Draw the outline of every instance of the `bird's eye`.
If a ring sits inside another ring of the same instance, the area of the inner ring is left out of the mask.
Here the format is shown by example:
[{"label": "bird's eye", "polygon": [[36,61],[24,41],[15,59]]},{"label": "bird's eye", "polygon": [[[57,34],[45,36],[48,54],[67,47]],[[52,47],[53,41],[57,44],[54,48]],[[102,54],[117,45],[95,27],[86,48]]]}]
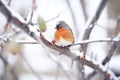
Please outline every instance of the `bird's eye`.
[{"label": "bird's eye", "polygon": [[58,25],[54,28],[57,29],[58,29],[62,27],[63,26]]},{"label": "bird's eye", "polygon": [[60,25],[55,26],[58,28]]}]

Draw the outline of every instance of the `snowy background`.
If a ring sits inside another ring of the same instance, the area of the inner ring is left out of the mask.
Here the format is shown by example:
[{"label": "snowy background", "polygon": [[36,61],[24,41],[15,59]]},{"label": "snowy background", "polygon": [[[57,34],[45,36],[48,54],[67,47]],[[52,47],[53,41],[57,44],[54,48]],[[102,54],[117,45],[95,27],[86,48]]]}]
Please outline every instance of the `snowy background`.
[{"label": "snowy background", "polygon": [[[77,78],[77,74],[78,72],[76,67],[76,63],[75,62],[71,68],[71,59],[63,55],[61,55],[55,54],[59,52],[57,52],[39,44],[21,44],[19,45],[20,51],[15,55],[11,54],[9,50],[10,46],[9,44],[5,44],[6,48],[4,52],[6,54],[4,55],[9,63],[9,65],[6,69],[1,59],[0,62],[0,76],[4,75],[4,72],[7,68],[8,70],[13,68],[18,80],[38,80],[38,79],[33,73],[30,68],[31,67],[35,72],[41,76],[42,80],[76,80]],[[32,21],[34,23],[38,22],[37,21],[37,17],[39,16],[43,18],[46,21],[47,21],[61,13],[60,16],[51,21],[47,22],[46,23],[47,27],[47,30],[42,34],[46,37],[45,38],[51,42],[54,38],[54,36],[55,26],[58,21],[62,20],[69,24],[73,32],[75,39],[75,43],[80,42],[83,35],[83,33],[85,29],[86,20],[84,15],[82,6],[80,2],[80,0],[69,0],[72,7],[76,23],[74,23],[71,13],[66,0],[36,0],[37,9],[34,13]],[[119,6],[120,1],[118,0],[114,0],[114,2],[110,0],[107,6],[102,13],[99,20],[98,21],[96,26],[92,31],[91,36],[90,34],[90,39],[103,39],[108,37],[112,37],[112,33],[115,27],[117,19],[118,19],[119,15],[120,8],[116,8]],[[87,52],[87,56],[91,56],[91,53],[95,59],[100,63],[105,57],[110,47],[110,44],[104,43],[90,43]],[[30,16],[32,5],[32,0],[12,0],[10,6],[11,8],[17,12],[22,16],[25,14],[27,10],[29,10],[29,14]],[[94,14],[101,0],[85,0],[83,1],[87,4],[84,5],[86,9],[87,15],[87,20]],[[35,41],[23,33],[21,33],[21,34],[17,36],[12,38],[15,42],[35,42]],[[120,66],[118,63],[119,63],[119,58],[120,58],[119,54],[115,55],[114,55],[110,63],[109,62],[109,67],[113,68],[114,69],[120,70],[118,66]],[[1,13],[0,16],[0,36],[4,35],[3,32],[4,27],[3,27],[6,23],[6,19]],[[78,50],[78,46],[74,46],[76,47],[72,47],[72,51],[74,51],[77,55],[81,55]],[[39,26],[32,26],[31,25],[30,30],[36,32],[36,34],[38,34],[36,30]],[[87,67],[85,69],[86,74],[89,74],[93,70]],[[9,1],[7,0],[1,0],[7,3]],[[10,76],[9,80],[13,80]],[[113,7],[111,9],[111,6],[115,6]],[[6,80],[8,80],[7,78],[6,76]],[[23,55],[20,54],[22,53]]]}]

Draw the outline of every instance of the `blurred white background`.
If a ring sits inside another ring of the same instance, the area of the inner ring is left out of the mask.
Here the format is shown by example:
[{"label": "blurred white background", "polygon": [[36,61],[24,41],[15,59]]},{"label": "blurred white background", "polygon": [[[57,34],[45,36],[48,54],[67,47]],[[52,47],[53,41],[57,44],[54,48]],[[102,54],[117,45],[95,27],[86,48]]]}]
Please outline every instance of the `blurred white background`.
[{"label": "blurred white background", "polygon": [[[1,67],[0,73],[0,77],[5,74],[4,71],[7,70],[13,70],[18,80],[39,80],[37,76],[36,78],[35,72],[36,73],[41,77],[41,80],[77,80],[77,76],[78,71],[75,62],[71,68],[71,59],[63,55],[58,55],[59,52],[57,52],[48,48],[47,47],[40,44],[19,44],[19,49],[18,53],[14,55],[10,51],[10,47],[11,49],[10,43],[6,44],[5,43],[4,56],[10,64],[6,68],[2,61],[0,61],[0,69]],[[54,34],[56,23],[61,20],[66,21],[64,22],[68,23],[72,30],[75,38],[75,43],[79,42],[83,39],[82,38],[85,28],[85,24],[88,19],[93,16],[101,0],[69,0],[70,4],[72,8],[75,20],[73,20],[70,10],[70,9],[67,3],[67,0],[36,0],[36,4],[37,8],[33,15],[32,22],[35,23],[37,22],[37,17],[39,16],[43,18],[46,21],[47,21],[55,17],[59,14],[60,14],[60,16],[51,21],[47,22],[46,23],[47,27],[47,29],[43,34],[47,40],[49,40],[51,43],[54,38]],[[98,21],[96,26],[92,31],[90,37],[90,39],[103,39],[107,37],[112,37],[112,33],[115,27],[119,14],[120,11],[118,7],[120,2],[119,0],[113,0],[115,1],[110,0],[109,2],[103,11]],[[109,46],[107,43],[90,43],[87,52],[87,56],[91,56],[92,52],[93,54],[93,58],[97,58],[95,59],[100,63],[105,57],[108,52],[110,44]],[[22,16],[29,10],[29,15],[30,15],[32,7],[32,0],[11,0],[10,7]],[[11,38],[13,41],[18,42],[35,42],[35,41],[23,33],[20,34]],[[0,15],[0,36],[4,35],[3,33],[4,29],[4,25],[5,25],[7,20],[6,19],[1,13]],[[76,47],[72,47],[72,51],[74,51],[77,55],[81,55],[83,53],[79,53],[79,46],[74,46]],[[35,30],[39,27],[37,26],[32,26],[31,25],[30,30],[35,32],[39,35],[37,31]],[[7,73],[6,78],[3,80],[15,80],[15,79],[11,77],[11,75]],[[87,67],[86,68],[86,74],[89,74],[92,70]],[[84,14],[83,9],[83,4],[86,9],[85,8],[86,15]],[[10,0],[1,0],[7,3]],[[6,34],[10,33],[11,29],[9,29]],[[31,67],[32,68],[34,72],[31,71]],[[84,2],[84,4],[83,3],[80,2]],[[113,7],[110,6],[115,6]],[[28,19],[29,21],[29,16]]]}]

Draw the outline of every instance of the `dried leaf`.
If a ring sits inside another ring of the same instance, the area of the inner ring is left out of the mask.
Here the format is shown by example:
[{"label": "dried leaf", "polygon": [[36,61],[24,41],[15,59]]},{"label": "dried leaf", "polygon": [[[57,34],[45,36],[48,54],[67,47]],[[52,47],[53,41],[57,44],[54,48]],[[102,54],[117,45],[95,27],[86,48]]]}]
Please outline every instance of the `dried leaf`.
[{"label": "dried leaf", "polygon": [[37,22],[38,20],[39,29],[43,32],[47,31],[46,30],[46,24],[43,18],[42,18],[38,16]]},{"label": "dried leaf", "polygon": [[6,32],[9,26],[9,22],[7,22],[4,27],[4,34]]},{"label": "dried leaf", "polygon": [[12,42],[10,48],[11,53],[15,55],[19,52],[19,44],[15,42]]}]

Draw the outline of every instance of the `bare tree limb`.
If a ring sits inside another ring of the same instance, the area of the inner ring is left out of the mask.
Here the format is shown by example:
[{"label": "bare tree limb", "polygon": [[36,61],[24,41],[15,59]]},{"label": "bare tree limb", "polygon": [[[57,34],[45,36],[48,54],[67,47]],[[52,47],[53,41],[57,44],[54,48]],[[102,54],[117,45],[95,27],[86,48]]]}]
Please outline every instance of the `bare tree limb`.
[{"label": "bare tree limb", "polygon": [[85,0],[79,0],[81,4],[83,13],[84,15],[85,20],[86,22],[88,18],[86,10]]},{"label": "bare tree limb", "polygon": [[[3,62],[5,67],[4,70],[3,77],[2,75],[1,80],[4,80],[7,76],[8,78],[7,74],[9,73],[13,76],[14,80],[18,80],[18,77],[15,73],[13,68],[8,69],[9,64],[7,60],[4,58],[2,54],[4,54],[3,47],[2,48],[0,51],[0,58]],[[1,46],[2,46],[2,45],[1,44]]]},{"label": "bare tree limb", "polygon": [[59,13],[59,14],[52,18],[46,21],[46,23],[51,21],[59,17],[66,9],[62,11]]},{"label": "bare tree limb", "polygon": [[71,13],[73,21],[76,27],[76,20],[73,12],[72,7],[70,3],[70,0],[66,0],[66,1]]},{"label": "bare tree limb", "polygon": [[[85,26],[87,26],[87,28],[84,33],[83,38],[83,40],[89,39],[90,34],[95,25],[94,24],[96,23],[100,16],[108,1],[109,0],[102,0],[97,9],[95,13],[91,19],[88,23],[89,24]],[[87,46],[86,44],[84,47],[84,50],[86,50]]]},{"label": "bare tree limb", "polygon": [[36,5],[34,4],[36,4],[36,0],[32,0],[32,10],[29,22],[27,23],[30,24],[32,23],[33,13],[34,15],[34,10],[36,9]]},{"label": "bare tree limb", "polygon": [[[104,65],[108,62],[109,62],[116,49],[118,48],[120,44],[120,40],[118,42],[114,42],[106,57],[105,58],[102,63]],[[115,31],[114,32],[114,36],[118,36],[116,37],[120,39],[119,27],[120,27],[120,17],[117,22]]]},{"label": "bare tree limb", "polygon": [[[56,63],[58,67],[63,71],[65,75],[68,80],[72,80],[71,76],[67,74],[63,67],[60,63],[61,62],[59,62],[55,60],[49,55],[48,56],[52,61]],[[56,75],[57,76],[58,76],[59,72],[59,68],[58,70],[58,71]],[[56,78],[57,78],[58,77],[56,77]]]},{"label": "bare tree limb", "polygon": [[8,3],[9,7],[12,0],[9,0]]},{"label": "bare tree limb", "polygon": [[[45,21],[47,23],[53,20],[54,20],[60,16],[66,9],[62,11],[54,17],[50,19]],[[29,23],[29,24],[34,25],[38,25],[38,23],[31,23],[33,22]]]},{"label": "bare tree limb", "polygon": [[[111,73],[109,73],[103,69],[105,69],[105,67],[101,65],[94,63],[95,62],[89,61],[89,59],[86,58],[86,59],[83,59],[83,57],[80,57],[80,56],[76,56],[75,53],[69,51],[69,50],[67,50],[64,48],[63,47],[60,47],[56,45],[54,46],[51,45],[51,43],[47,41],[46,39],[43,38],[41,38],[42,42],[46,45],[47,45],[47,47],[51,48],[51,49],[57,50],[57,51],[65,51],[63,53],[65,55],[71,58],[71,59],[76,59],[76,61],[78,61],[78,62],[84,62],[85,65],[89,66],[89,67],[93,68],[96,71],[102,74],[106,74],[107,73],[107,74],[111,74]],[[112,77],[112,79],[116,78],[116,77]],[[113,76],[113,72],[111,76]],[[101,68],[100,66],[102,66]],[[104,67],[104,68],[103,67]],[[105,76],[105,75],[104,75]],[[110,77],[109,78],[110,78]]]},{"label": "bare tree limb", "polygon": [[79,70],[77,76],[78,80],[85,80],[85,75],[83,69],[84,71],[82,62],[78,61],[77,64],[77,69]]},{"label": "bare tree limb", "polygon": [[[109,0],[102,0],[99,5],[95,13],[89,22],[88,21],[86,27],[87,27],[85,31],[83,36],[83,40],[89,39],[90,35],[91,32],[95,25],[95,24],[99,18],[102,12],[108,1]],[[85,60],[86,57],[85,57],[87,49],[87,44],[84,44],[83,46],[82,44],[80,50],[82,47],[82,51],[84,52],[83,56]],[[84,66],[84,61],[83,64]]]},{"label": "bare tree limb", "polygon": [[[26,26],[28,26],[26,22],[25,20],[24,22],[24,19],[10,8],[8,8],[10,7],[5,4],[0,0],[0,12],[7,17],[9,23],[10,22],[14,24],[23,30],[28,33],[29,32],[29,28]],[[11,13],[12,12],[14,13]],[[17,16],[17,17],[16,18],[16,16]]]},{"label": "bare tree limb", "polygon": [[92,73],[87,76],[87,80],[91,80],[91,78],[93,78],[97,73],[98,72],[94,71]]},{"label": "bare tree limb", "polygon": [[[68,6],[73,20],[73,22],[75,26],[74,28],[77,34],[77,37],[79,35],[79,31],[77,27],[77,23],[75,17],[72,7],[70,3],[70,0],[66,0]],[[76,27],[76,28],[75,29],[75,27]]]},{"label": "bare tree limb", "polygon": [[40,80],[42,80],[42,77],[34,71],[32,67],[29,62],[21,52],[21,55],[26,63],[27,63],[28,66],[34,75]]},{"label": "bare tree limb", "polygon": [[117,39],[106,38],[104,39],[103,39],[99,40],[101,39],[97,40],[85,40],[78,43],[76,43],[69,46],[82,45],[91,43],[102,42],[119,42],[119,39]]},{"label": "bare tree limb", "polygon": [[[83,36],[83,40],[89,39],[90,35],[91,32],[95,25],[95,24],[99,18],[102,12],[108,1],[109,0],[101,0],[101,1],[95,13],[91,19],[90,22],[88,22],[86,26],[88,27],[86,29]],[[81,47],[84,53],[83,56],[85,58],[87,57],[85,57],[87,49],[87,44],[82,45]],[[84,63],[84,62],[83,61],[83,63]]]},{"label": "bare tree limb", "polygon": [[120,44],[120,42],[114,42],[110,50],[109,50],[108,54],[105,58],[102,63],[104,65],[108,62],[109,62],[115,51]]},{"label": "bare tree limb", "polygon": [[8,63],[1,54],[0,52],[0,57],[6,66]]}]

